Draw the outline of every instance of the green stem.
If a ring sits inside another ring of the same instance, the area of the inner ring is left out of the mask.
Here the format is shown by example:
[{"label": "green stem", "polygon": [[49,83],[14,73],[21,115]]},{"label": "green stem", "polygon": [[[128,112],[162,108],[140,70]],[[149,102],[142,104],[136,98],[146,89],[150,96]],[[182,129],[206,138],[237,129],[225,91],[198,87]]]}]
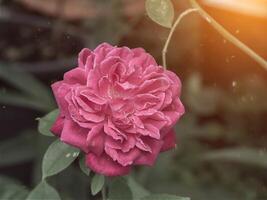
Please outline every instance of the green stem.
[{"label": "green stem", "polygon": [[190,0],[190,2],[193,8],[198,9],[200,15],[206,20],[226,39],[233,44],[239,48],[245,53],[253,59],[261,66],[265,69],[267,70],[267,61],[246,45],[239,40],[229,32],[221,25],[215,20],[198,4],[196,0]]},{"label": "green stem", "polygon": [[106,195],[106,185],[105,183],[101,191],[102,197],[103,200],[107,200]]},{"label": "green stem", "polygon": [[166,57],[167,50],[172,36],[176,28],[184,17],[189,14],[193,12],[198,11],[198,9],[194,8],[192,9],[188,9],[181,13],[178,17],[173,26],[172,26],[167,39],[165,43],[164,47],[162,51],[162,56],[163,66],[165,70],[167,68]]}]

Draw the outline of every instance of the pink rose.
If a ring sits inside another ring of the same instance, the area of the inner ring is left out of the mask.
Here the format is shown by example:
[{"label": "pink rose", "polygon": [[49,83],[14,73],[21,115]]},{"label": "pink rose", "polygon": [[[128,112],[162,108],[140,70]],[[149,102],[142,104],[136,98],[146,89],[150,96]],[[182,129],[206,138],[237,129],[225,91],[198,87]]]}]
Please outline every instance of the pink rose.
[{"label": "pink rose", "polygon": [[78,67],[66,72],[62,81],[55,82],[52,87],[60,112],[58,117],[51,130],[56,135],[64,142],[79,148],[86,153],[86,165],[95,172],[108,176],[115,176],[128,174],[133,165],[153,165],[159,153],[175,147],[175,134],[172,128],[184,112],[184,108],[179,98],[180,96],[181,84],[179,78],[172,72],[164,69],[156,63],[152,56],[144,51],[142,48],[130,49],[126,47],[114,47],[105,43],[100,45],[93,51],[88,49],[84,49],[80,52],[78,60]]}]

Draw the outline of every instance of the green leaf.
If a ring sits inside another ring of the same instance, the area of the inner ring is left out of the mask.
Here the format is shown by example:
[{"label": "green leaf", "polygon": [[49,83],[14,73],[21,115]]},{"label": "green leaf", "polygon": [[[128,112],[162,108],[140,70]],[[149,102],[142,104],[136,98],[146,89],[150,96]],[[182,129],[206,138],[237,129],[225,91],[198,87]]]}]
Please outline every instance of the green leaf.
[{"label": "green leaf", "polygon": [[79,165],[82,172],[88,176],[89,176],[90,172],[90,170],[85,164],[85,156],[82,156],[79,161]]},{"label": "green leaf", "polygon": [[46,112],[51,109],[51,106],[45,103],[35,99],[35,98],[24,95],[26,94],[21,94],[17,92],[13,92],[2,90],[0,92],[0,103],[6,105],[11,105],[25,107],[38,110],[43,112],[44,111]]},{"label": "green leaf", "polygon": [[0,199],[3,200],[13,200],[24,199],[27,197],[28,193],[27,188],[22,185],[18,182],[9,178],[1,176],[0,177],[0,186],[1,184],[0,191]]},{"label": "green leaf", "polygon": [[27,198],[27,200],[59,200],[61,199],[57,191],[47,183],[43,180],[40,184],[36,186],[36,188],[31,192]]},{"label": "green leaf", "polygon": [[231,149],[225,149],[211,152],[203,155],[203,159],[208,160],[221,160],[242,163],[256,166],[261,167],[267,168],[267,152],[262,150],[253,149],[247,148],[233,148]]},{"label": "green leaf", "polygon": [[45,154],[43,159],[42,166],[43,179],[49,176],[55,175],[56,174],[60,172],[69,166],[78,156],[80,151],[78,149],[64,143],[59,140],[57,140],[51,144],[48,148]]},{"label": "green leaf", "polygon": [[26,162],[34,159],[36,155],[35,148],[34,149],[35,137],[35,132],[32,133],[28,132],[24,132],[17,136],[11,139],[5,140],[0,142],[0,166],[2,167],[12,165],[23,162]]},{"label": "green leaf", "polygon": [[92,195],[96,195],[99,191],[100,192],[103,187],[105,183],[105,179],[103,175],[95,174],[93,178],[92,177],[91,188]]},{"label": "green leaf", "polygon": [[172,26],[173,21],[174,17],[174,9],[171,0],[146,0],[146,10],[149,17],[155,22],[164,27],[171,28]]},{"label": "green leaf", "polygon": [[109,187],[109,200],[125,200],[125,199],[129,200],[133,199],[133,196],[131,190],[128,185],[126,180],[122,178],[116,178],[116,179],[112,181]]},{"label": "green leaf", "polygon": [[201,74],[193,74],[187,81],[185,84],[185,88],[186,92],[185,99],[188,103],[193,112],[198,114],[208,116],[213,115],[217,112],[218,102],[222,101],[223,96],[222,92],[219,90],[212,87],[203,86],[203,81],[200,75]]},{"label": "green leaf", "polygon": [[93,199],[89,197],[90,189],[88,189],[88,186],[90,186],[90,179],[89,177],[84,175],[76,165],[71,165],[65,170],[55,176],[49,177],[49,183],[50,183],[55,186],[60,193],[61,198],[65,200],[91,200]]},{"label": "green leaf", "polygon": [[37,79],[29,73],[26,72],[15,67],[10,65],[8,66],[3,66],[5,65],[0,63],[0,79],[1,79],[7,82],[12,85],[16,88],[29,95],[48,105],[52,107],[54,103],[50,90],[43,84]]},{"label": "green leaf", "polygon": [[54,136],[53,132],[52,134],[50,130],[50,129],[55,121],[58,115],[59,115],[59,111],[60,110],[56,109],[52,111],[43,117],[39,119],[38,130],[40,133],[46,136]]},{"label": "green leaf", "polygon": [[133,197],[134,200],[138,200],[143,197],[148,196],[150,194],[148,190],[147,190],[141,185],[135,181],[132,177],[128,177],[127,179],[128,185],[131,190]]},{"label": "green leaf", "polygon": [[154,195],[147,196],[143,198],[140,199],[143,200],[190,200],[190,198],[186,197],[181,197],[173,195],[165,194],[152,194]]}]

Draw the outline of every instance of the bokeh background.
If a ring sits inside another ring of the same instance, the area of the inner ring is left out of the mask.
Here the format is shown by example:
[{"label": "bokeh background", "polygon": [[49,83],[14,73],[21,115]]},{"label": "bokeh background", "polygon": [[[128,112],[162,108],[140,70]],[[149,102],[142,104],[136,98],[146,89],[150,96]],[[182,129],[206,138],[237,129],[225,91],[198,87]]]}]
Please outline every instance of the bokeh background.
[{"label": "bokeh background", "polygon": [[[178,143],[177,149],[161,156],[154,168],[141,168],[136,170],[136,177],[147,189],[157,192],[172,193],[190,197],[194,200],[267,200],[267,194],[267,83],[267,71],[216,32],[208,23],[196,14],[192,14],[184,19],[175,32],[168,50],[167,57],[168,68],[178,74],[183,84],[182,98],[186,108],[186,113],[176,128]],[[40,163],[46,149],[53,139],[40,135],[37,130],[38,119],[56,107],[49,86],[55,81],[61,79],[64,72],[75,66],[78,52],[84,47],[93,48],[104,41],[118,46],[143,47],[161,63],[161,52],[169,30],[158,25],[151,21],[145,13],[145,0],[0,0],[0,199],[24,199],[40,179]],[[202,0],[199,1],[205,10],[229,31],[267,60],[267,0]],[[63,199],[89,199],[89,179],[80,172],[77,166],[73,165],[65,171],[49,179],[49,183],[56,187]],[[187,0],[173,0],[176,16],[190,6]]]}]

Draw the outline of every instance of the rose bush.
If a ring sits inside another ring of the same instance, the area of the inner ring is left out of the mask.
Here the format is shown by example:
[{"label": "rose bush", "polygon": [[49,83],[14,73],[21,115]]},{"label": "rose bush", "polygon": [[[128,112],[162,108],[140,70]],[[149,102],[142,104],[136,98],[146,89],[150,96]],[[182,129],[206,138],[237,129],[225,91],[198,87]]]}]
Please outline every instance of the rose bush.
[{"label": "rose bush", "polygon": [[175,134],[172,128],[184,112],[184,108],[180,100],[180,96],[181,84],[179,78],[172,72],[164,69],[158,65],[151,55],[147,53],[141,48],[130,49],[126,47],[114,47],[105,43],[100,45],[93,51],[88,49],[84,49],[80,52],[78,60],[78,67],[66,72],[62,81],[55,82],[52,86],[53,92],[60,110],[60,113],[51,130],[56,135],[64,142],[79,148],[85,152],[86,156],[86,165],[95,172],[108,176],[113,176],[124,175],[128,173],[133,165],[153,165],[159,153],[170,149],[176,146]]}]

